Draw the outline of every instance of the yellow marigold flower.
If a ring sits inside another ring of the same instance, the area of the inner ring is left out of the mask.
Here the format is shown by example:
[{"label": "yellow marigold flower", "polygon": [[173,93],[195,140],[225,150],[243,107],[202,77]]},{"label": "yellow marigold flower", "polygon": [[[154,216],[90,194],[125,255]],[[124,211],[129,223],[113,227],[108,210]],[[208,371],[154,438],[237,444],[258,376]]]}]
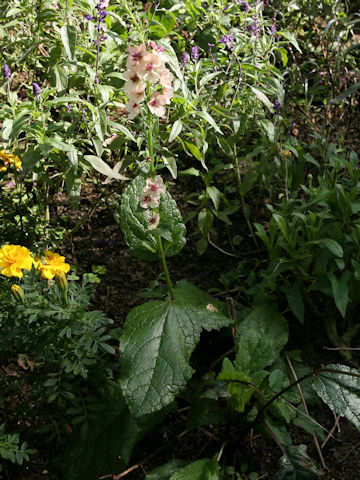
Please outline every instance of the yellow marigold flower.
[{"label": "yellow marigold flower", "polygon": [[68,273],[70,269],[70,265],[65,262],[65,257],[53,252],[49,251],[45,251],[41,260],[40,257],[36,257],[35,265],[39,273],[41,273],[42,278],[51,279],[58,274],[64,273],[64,274]]},{"label": "yellow marigold flower", "polygon": [[31,256],[31,252],[25,247],[18,245],[4,245],[0,250],[0,273],[5,276],[10,277],[14,276],[22,278],[23,274],[22,269],[31,270],[33,263],[33,259]]},{"label": "yellow marigold flower", "polygon": [[5,172],[10,165],[14,165],[16,169],[20,169],[22,164],[21,159],[17,156],[11,153],[7,153],[5,150],[1,150],[0,153],[0,160],[2,161],[3,165],[0,164],[0,171]]}]

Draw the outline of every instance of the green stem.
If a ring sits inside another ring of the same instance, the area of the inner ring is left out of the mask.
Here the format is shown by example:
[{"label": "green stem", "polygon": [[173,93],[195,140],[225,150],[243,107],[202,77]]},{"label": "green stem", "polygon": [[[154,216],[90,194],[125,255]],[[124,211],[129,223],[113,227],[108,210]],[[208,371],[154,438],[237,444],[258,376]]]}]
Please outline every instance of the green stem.
[{"label": "green stem", "polygon": [[78,229],[82,227],[91,216],[94,212],[101,201],[105,196],[107,192],[102,192],[91,208],[88,212],[78,224],[71,230],[66,233],[64,237],[57,242],[54,247],[54,248],[58,248],[60,244],[61,244],[69,237],[75,233]]},{"label": "green stem", "polygon": [[162,240],[159,234],[156,236],[157,242],[157,244],[163,269],[165,276],[168,289],[171,299],[174,300],[175,296],[173,287],[169,273],[167,266],[166,259],[162,243]]},{"label": "green stem", "polygon": [[[155,165],[154,152],[153,141],[152,128],[149,124],[148,139],[148,145],[149,155],[151,159],[150,168],[150,173],[153,178],[155,175]],[[148,123],[151,124],[151,122]]]},{"label": "green stem", "polygon": [[348,375],[356,378],[360,378],[360,373],[349,372],[338,369],[327,368],[321,368],[308,373],[299,378],[276,394],[265,403],[260,409],[254,419],[251,423],[252,425],[257,423],[257,422],[262,416],[264,412],[273,402],[279,398],[284,394],[299,384],[303,381],[308,378],[317,376],[318,374],[325,373],[332,373]]}]

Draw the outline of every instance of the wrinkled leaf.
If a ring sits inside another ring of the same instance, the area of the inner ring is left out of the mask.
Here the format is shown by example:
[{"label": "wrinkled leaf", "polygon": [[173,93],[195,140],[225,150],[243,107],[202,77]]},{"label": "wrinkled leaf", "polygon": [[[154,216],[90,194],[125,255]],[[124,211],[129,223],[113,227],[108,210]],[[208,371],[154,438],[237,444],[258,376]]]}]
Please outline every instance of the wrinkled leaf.
[{"label": "wrinkled leaf", "polygon": [[134,308],[126,319],[120,340],[121,344],[121,387],[131,412],[136,417],[157,411],[172,402],[175,397],[185,386],[193,372],[189,362],[191,354],[200,339],[200,334],[202,329],[210,330],[231,324],[231,320],[222,314],[208,309],[205,302],[201,307],[176,299],[176,287],[175,289],[175,300],[155,301]]},{"label": "wrinkled leaf", "polygon": [[118,472],[124,470],[135,445],[155,424],[163,419],[163,414],[145,419],[140,422],[136,421],[130,414],[120,390],[116,389],[112,392],[106,392],[103,398],[99,398],[99,402],[96,406],[98,413],[89,415],[87,427],[75,433],[72,437],[66,452],[55,460],[63,474],[64,480],[94,480],[113,471]]},{"label": "wrinkled leaf", "polygon": [[273,480],[314,480],[317,478],[324,476],[324,473],[314,460],[310,457],[308,455],[306,451],[307,447],[301,444],[296,446],[290,446],[286,448],[286,454],[280,458],[281,469],[273,478]]},{"label": "wrinkled leaf", "polygon": [[341,364],[335,364],[329,365],[325,368],[343,371],[344,373],[330,373],[325,372],[317,375],[313,382],[313,386],[316,392],[325,403],[334,411],[339,415],[345,417],[360,430],[360,377],[349,376],[345,373],[354,373],[359,375],[360,371]]},{"label": "wrinkled leaf", "polygon": [[167,256],[171,256],[175,255],[182,249],[185,244],[185,237],[186,229],[176,203],[168,192],[162,193],[159,206],[160,222],[158,228],[153,231],[148,229],[151,214],[149,209],[142,208],[139,204],[139,199],[143,192],[146,182],[146,177],[141,174],[127,185],[121,199],[121,204],[115,215],[116,220],[120,223],[127,244],[134,255],[143,260],[152,260],[158,257],[158,250],[156,238],[156,233],[163,237],[163,245]]},{"label": "wrinkled leaf", "polygon": [[259,371],[272,364],[277,358],[288,339],[288,326],[286,321],[271,305],[258,305],[249,313],[240,324],[237,330],[236,341],[236,353],[235,367],[242,372],[255,372]]}]

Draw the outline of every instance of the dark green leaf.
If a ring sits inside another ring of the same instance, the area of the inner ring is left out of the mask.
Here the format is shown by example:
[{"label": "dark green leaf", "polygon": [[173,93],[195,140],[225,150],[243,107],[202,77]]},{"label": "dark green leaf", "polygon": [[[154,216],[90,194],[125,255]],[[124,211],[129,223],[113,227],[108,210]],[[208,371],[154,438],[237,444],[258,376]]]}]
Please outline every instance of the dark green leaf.
[{"label": "dark green leaf", "polygon": [[240,324],[237,330],[236,339],[236,349],[237,351],[235,363],[235,367],[241,372],[255,372],[261,370],[270,365],[275,361],[288,339],[288,326],[286,321],[271,305],[260,305],[253,308],[250,314],[248,314]]},{"label": "dark green leaf", "polygon": [[329,273],[328,276],[331,282],[332,292],[334,297],[335,303],[343,318],[345,317],[347,307],[349,300],[349,291],[348,282],[351,277],[351,272],[347,271],[341,276],[339,280],[333,273]]},{"label": "dark green leaf", "polygon": [[189,463],[185,460],[174,459],[163,465],[152,470],[145,478],[145,480],[169,480],[172,474],[173,474]]},{"label": "dark green leaf", "polygon": [[217,329],[230,324],[231,320],[220,313],[209,310],[207,302],[201,306],[193,305],[176,299],[172,300],[151,302],[134,308],[127,317],[121,337],[121,377],[120,382],[126,400],[133,415],[138,416],[154,412],[171,403],[176,395],[183,389],[193,373],[189,363],[191,354],[200,339],[200,334],[202,329],[210,330]]},{"label": "dark green leaf", "polygon": [[301,282],[296,282],[295,286],[289,287],[282,287],[281,290],[285,293],[289,306],[296,317],[303,325],[304,320],[305,308],[301,292]]},{"label": "dark green leaf", "polygon": [[219,480],[220,467],[216,459],[200,459],[186,466],[171,476],[169,480]]}]

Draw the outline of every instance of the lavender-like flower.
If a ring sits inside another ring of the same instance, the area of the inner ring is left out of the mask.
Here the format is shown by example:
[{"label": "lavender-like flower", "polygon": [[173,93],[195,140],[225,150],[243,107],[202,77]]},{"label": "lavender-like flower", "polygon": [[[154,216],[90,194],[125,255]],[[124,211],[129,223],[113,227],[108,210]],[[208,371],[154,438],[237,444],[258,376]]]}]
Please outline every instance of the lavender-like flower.
[{"label": "lavender-like flower", "polygon": [[191,48],[191,58],[194,60],[198,60],[200,56],[199,51],[199,47],[197,46],[195,46]]},{"label": "lavender-like flower", "polygon": [[257,39],[259,37],[260,31],[260,25],[258,19],[258,15],[255,13],[253,16],[253,22],[252,24],[247,26],[247,29],[251,34],[253,36]]},{"label": "lavender-like flower", "polygon": [[249,12],[250,10],[250,6],[248,2],[241,0],[237,0],[237,2],[242,9],[246,12]]},{"label": "lavender-like flower", "polygon": [[38,99],[38,98],[42,93],[42,91],[39,85],[37,84],[39,83],[34,82],[32,85],[33,89],[33,93],[36,99]]},{"label": "lavender-like flower", "polygon": [[272,34],[276,34],[277,32],[277,19],[276,21],[277,14],[275,13],[273,17],[273,22],[271,28],[271,32]]},{"label": "lavender-like flower", "polygon": [[219,42],[222,43],[224,43],[226,45],[227,49],[231,51],[234,50],[234,38],[232,34],[226,34],[226,35],[221,38],[220,38]]},{"label": "lavender-like flower", "polygon": [[275,99],[273,105],[274,105],[275,115],[280,115],[282,110],[282,107],[280,101],[277,99]]},{"label": "lavender-like flower", "polygon": [[185,51],[181,56],[181,68],[184,69],[186,68],[186,64],[188,63],[189,57],[187,53]]},{"label": "lavender-like flower", "polygon": [[6,64],[4,64],[3,69],[3,76],[5,80],[9,80],[11,77],[11,72],[10,67]]}]

